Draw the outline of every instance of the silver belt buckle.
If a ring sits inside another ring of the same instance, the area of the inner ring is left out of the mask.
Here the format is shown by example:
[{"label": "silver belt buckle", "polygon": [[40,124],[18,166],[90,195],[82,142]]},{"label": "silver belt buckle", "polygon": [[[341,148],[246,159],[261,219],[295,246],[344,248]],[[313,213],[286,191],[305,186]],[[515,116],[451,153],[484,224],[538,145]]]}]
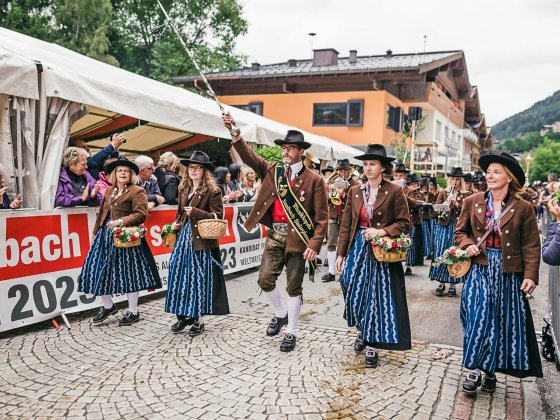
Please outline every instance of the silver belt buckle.
[{"label": "silver belt buckle", "polygon": [[288,224],[286,223],[274,223],[272,224],[273,230],[274,232],[282,236],[285,236],[285,238],[288,234]]}]

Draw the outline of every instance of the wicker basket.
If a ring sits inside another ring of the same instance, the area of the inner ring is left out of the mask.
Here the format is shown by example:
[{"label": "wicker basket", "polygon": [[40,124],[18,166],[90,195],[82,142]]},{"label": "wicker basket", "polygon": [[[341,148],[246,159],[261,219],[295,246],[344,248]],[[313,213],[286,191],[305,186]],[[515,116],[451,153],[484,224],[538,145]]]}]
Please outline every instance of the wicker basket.
[{"label": "wicker basket", "polygon": [[[140,234],[138,239],[134,241],[130,241],[126,242],[121,240],[116,234],[113,235],[114,239],[114,243],[115,247],[122,248],[128,248],[138,246],[141,244],[141,238],[144,236]],[[121,229],[128,232],[135,233],[139,233],[139,228],[135,226],[130,226],[132,227],[122,227]]]},{"label": "wicker basket", "polygon": [[176,242],[177,238],[177,234],[173,232],[172,232],[162,235],[162,239],[163,245],[167,248],[173,248]]},{"label": "wicker basket", "polygon": [[198,228],[199,233],[201,238],[214,240],[219,239],[225,236],[227,227],[227,220],[218,219],[216,214],[214,214],[215,219],[204,219],[197,222]]},{"label": "wicker basket", "polygon": [[456,278],[458,278],[464,276],[470,269],[471,265],[471,261],[470,259],[462,261],[458,262],[457,262],[447,266],[448,271],[451,277]]},{"label": "wicker basket", "polygon": [[[407,258],[407,251],[386,251],[372,244],[372,248],[373,254],[376,260],[380,262],[392,263],[397,262],[405,261]],[[385,239],[390,240],[390,237]]]}]

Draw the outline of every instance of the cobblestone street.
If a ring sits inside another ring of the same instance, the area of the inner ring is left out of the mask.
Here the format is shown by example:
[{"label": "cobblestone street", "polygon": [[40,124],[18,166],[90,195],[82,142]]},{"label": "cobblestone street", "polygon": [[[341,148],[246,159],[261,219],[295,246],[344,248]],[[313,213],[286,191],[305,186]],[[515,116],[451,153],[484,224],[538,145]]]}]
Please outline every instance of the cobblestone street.
[{"label": "cobblestone street", "polygon": [[31,328],[25,333],[15,332],[3,339],[0,374],[0,413],[10,418],[160,418],[252,418],[256,419],[385,418],[419,419],[436,418],[506,418],[520,418],[523,409],[519,382],[499,376],[498,388],[493,397],[480,392],[476,399],[465,398],[458,390],[462,376],[460,349],[415,340],[413,350],[401,353],[382,351],[378,369],[364,369],[362,356],[355,355],[352,348],[354,333],[345,329],[321,327],[302,323],[298,344],[294,352],[286,354],[278,351],[280,337],[268,338],[263,334],[267,319],[237,315],[207,318],[207,330],[202,336],[191,338],[184,334],[173,335],[168,331],[173,318],[162,312],[163,299],[146,300],[141,306],[142,321],[129,327],[119,327],[114,315],[102,325],[93,325],[85,315],[72,317],[73,329]]}]

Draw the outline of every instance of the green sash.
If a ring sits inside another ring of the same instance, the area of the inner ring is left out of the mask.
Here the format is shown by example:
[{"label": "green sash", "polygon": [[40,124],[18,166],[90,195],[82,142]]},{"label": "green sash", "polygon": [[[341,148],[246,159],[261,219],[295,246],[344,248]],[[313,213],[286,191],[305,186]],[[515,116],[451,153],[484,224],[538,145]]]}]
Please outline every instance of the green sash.
[{"label": "green sash", "polygon": [[[306,246],[307,246],[314,234],[314,226],[313,221],[298,198],[293,192],[289,183],[285,176],[284,165],[277,165],[275,169],[275,183],[280,202],[290,223]],[[314,274],[318,267],[316,260],[310,261],[309,276],[310,280],[314,282]]]}]

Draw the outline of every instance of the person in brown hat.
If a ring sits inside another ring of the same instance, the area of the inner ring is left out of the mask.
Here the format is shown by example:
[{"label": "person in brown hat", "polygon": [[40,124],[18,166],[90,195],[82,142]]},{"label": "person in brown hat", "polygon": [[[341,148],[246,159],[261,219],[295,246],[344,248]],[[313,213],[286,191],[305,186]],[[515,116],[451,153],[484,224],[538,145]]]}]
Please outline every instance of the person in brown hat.
[{"label": "person in brown hat", "polygon": [[348,326],[357,328],[360,334],[354,344],[354,351],[360,352],[366,349],[365,364],[366,368],[375,368],[378,362],[378,349],[395,350],[406,350],[411,348],[411,338],[403,268],[401,262],[387,263],[378,261],[371,256],[371,239],[388,236],[394,238],[408,233],[412,228],[407,202],[402,188],[383,179],[382,173],[392,166],[392,158],[388,156],[384,146],[380,144],[369,144],[365,153],[354,158],[364,161],[364,172],[367,178],[367,184],[350,188],[346,211],[343,217],[337,249],[336,269],[341,274],[340,281],[345,300],[345,315]]},{"label": "person in brown hat", "polygon": [[[296,130],[289,130],[285,138],[274,142],[282,148],[282,163],[271,163],[260,157],[250,148],[240,135],[232,135],[232,143],[234,148],[244,162],[255,170],[262,180],[261,188],[253,208],[244,226],[250,231],[258,223],[264,224],[269,228],[261,263],[258,284],[274,309],[275,314],[268,326],[266,334],[271,337],[279,334],[283,326],[287,324],[287,331],[280,346],[280,351],[287,352],[292,351],[296,344],[297,324],[301,310],[302,298],[302,286],[306,261],[310,263],[310,277],[316,266],[316,257],[320,251],[327,228],[328,216],[327,198],[324,181],[320,175],[305,167],[302,161],[304,151],[312,145],[305,141],[302,133]],[[275,285],[284,267],[286,268],[288,300],[286,310],[280,291]],[[230,114],[224,114],[222,119],[229,131],[235,123]]]},{"label": "person in brown hat", "polygon": [[[437,223],[434,235],[435,240],[434,245],[434,259],[440,257],[446,249],[450,248],[453,244],[453,233],[455,229],[456,222],[460,214],[462,205],[464,199],[471,194],[465,190],[463,177],[465,175],[460,167],[454,167],[448,175],[447,184],[447,188],[439,192],[436,204],[444,204],[450,208],[438,212]],[[438,266],[431,265],[429,274],[430,280],[440,282],[435,291],[436,296],[443,296],[447,283],[449,286],[448,296],[456,296],[456,284],[463,282],[462,277],[456,278],[450,276],[446,266],[442,264]]]},{"label": "person in brown hat", "polygon": [[471,371],[463,382],[463,392],[474,395],[479,387],[490,394],[496,390],[496,371],[519,378],[543,376],[538,346],[528,298],[538,284],[541,244],[536,217],[531,204],[521,198],[525,181],[524,171],[514,157],[505,152],[482,155],[478,164],[486,173],[488,191],[477,193],[465,199],[454,236],[455,245],[465,250],[471,257],[472,265],[465,277],[460,310],[462,327],[464,331],[463,366]]},{"label": "person in brown hat", "polygon": [[[327,241],[328,272],[322,278],[322,282],[330,282],[335,280],[336,248],[339,237],[340,225],[345,209],[348,189],[360,182],[352,176],[353,169],[348,159],[343,159],[338,161],[336,168],[339,177],[331,177],[331,184],[327,185],[329,196],[329,215]],[[336,200],[330,199],[331,195],[335,195]],[[341,187],[345,182],[345,188]]]},{"label": "person in brown hat", "polygon": [[404,191],[407,198],[413,228],[410,234],[413,241],[413,245],[409,250],[406,263],[405,275],[412,275],[412,266],[423,266],[423,243],[424,239],[421,212],[422,209],[421,200],[422,195],[420,190],[419,177],[414,173],[407,174],[406,183],[406,187]]}]

